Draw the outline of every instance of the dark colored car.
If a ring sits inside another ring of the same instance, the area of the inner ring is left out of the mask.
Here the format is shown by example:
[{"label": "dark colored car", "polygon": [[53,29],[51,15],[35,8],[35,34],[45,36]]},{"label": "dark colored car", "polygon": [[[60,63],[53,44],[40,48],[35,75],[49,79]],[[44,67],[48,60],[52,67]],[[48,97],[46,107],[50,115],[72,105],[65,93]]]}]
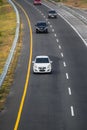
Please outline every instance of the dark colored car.
[{"label": "dark colored car", "polygon": [[48,13],[48,18],[57,18],[57,14],[55,10],[50,10]]},{"label": "dark colored car", "polygon": [[49,33],[48,32],[48,26],[46,22],[44,21],[38,21],[36,25],[35,24],[36,28],[36,33],[41,32]]}]

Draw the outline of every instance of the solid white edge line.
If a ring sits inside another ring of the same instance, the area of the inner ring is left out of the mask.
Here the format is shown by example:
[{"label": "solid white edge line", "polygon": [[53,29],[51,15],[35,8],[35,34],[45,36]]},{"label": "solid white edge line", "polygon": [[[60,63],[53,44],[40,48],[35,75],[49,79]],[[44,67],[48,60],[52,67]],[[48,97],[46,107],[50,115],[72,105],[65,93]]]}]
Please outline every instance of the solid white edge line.
[{"label": "solid white edge line", "polygon": [[75,117],[74,110],[73,106],[69,107],[71,108],[71,114],[73,117],[74,115]]}]

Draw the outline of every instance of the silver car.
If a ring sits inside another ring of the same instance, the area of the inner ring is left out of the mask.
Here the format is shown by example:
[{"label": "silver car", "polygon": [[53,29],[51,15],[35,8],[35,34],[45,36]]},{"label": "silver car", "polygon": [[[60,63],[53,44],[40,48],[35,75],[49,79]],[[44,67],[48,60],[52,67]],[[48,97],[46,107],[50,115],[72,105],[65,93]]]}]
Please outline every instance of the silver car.
[{"label": "silver car", "polygon": [[55,10],[50,10],[48,13],[48,18],[57,18],[57,14]]}]

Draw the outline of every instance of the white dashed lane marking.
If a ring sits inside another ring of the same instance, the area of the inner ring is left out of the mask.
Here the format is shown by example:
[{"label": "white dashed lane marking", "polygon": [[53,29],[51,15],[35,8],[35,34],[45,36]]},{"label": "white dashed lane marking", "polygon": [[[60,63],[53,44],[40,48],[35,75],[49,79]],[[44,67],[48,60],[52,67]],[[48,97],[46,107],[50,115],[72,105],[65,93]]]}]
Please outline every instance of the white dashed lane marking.
[{"label": "white dashed lane marking", "polygon": [[72,93],[71,92],[71,88],[69,86],[68,91],[70,96]]},{"label": "white dashed lane marking", "polygon": [[66,74],[66,78],[69,79],[69,76],[67,72]]},{"label": "white dashed lane marking", "polygon": [[52,28],[52,25],[50,25],[50,28]]},{"label": "white dashed lane marking", "polygon": [[47,23],[50,24],[50,22]]},{"label": "white dashed lane marking", "polygon": [[63,64],[65,68],[66,66],[66,64],[64,60]]},{"label": "white dashed lane marking", "polygon": [[52,32],[54,32],[54,29],[52,29]]},{"label": "white dashed lane marking", "polygon": [[48,21],[48,19],[45,20]]},{"label": "white dashed lane marking", "polygon": [[54,34],[55,37],[58,37],[56,36],[58,35]]},{"label": "white dashed lane marking", "polygon": [[57,44],[59,42],[58,38],[57,40],[56,38]]},{"label": "white dashed lane marking", "polygon": [[[50,28],[52,28],[52,32],[56,31],[54,30],[52,24],[51,26],[50,23],[46,17],[39,9],[35,8],[38,12],[39,11],[40,14],[44,17],[46,21],[48,21],[49,26],[50,25]],[[71,114],[71,116],[75,116],[74,111],[74,110],[73,106],[70,106]],[[72,88],[68,87],[68,91],[69,95],[72,95],[71,89]],[[66,67],[66,62],[64,60],[63,63],[64,67]],[[66,79],[69,79],[69,76],[67,72],[66,75]],[[57,35],[58,34],[54,33],[54,37],[57,37]],[[61,56],[64,57],[63,52],[61,52]],[[60,40],[56,39],[56,42],[59,43],[59,41]],[[62,49],[61,45],[59,45],[59,49]]]},{"label": "white dashed lane marking", "polygon": [[75,116],[74,111],[74,110],[73,106],[70,107],[71,111],[71,115],[74,116]]},{"label": "white dashed lane marking", "polygon": [[61,49],[61,46],[59,44],[59,49]]},{"label": "white dashed lane marking", "polygon": [[61,56],[64,57],[63,53],[61,51]]}]

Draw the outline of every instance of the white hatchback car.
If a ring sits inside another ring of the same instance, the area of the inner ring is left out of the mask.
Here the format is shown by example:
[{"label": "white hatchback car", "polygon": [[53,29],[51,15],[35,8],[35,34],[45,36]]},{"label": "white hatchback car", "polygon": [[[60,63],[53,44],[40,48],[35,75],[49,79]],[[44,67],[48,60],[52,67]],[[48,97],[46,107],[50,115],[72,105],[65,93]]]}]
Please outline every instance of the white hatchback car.
[{"label": "white hatchback car", "polygon": [[47,56],[41,55],[43,56],[36,56],[35,60],[31,63],[33,63],[33,72],[36,73],[51,73],[52,69],[52,65],[51,64],[52,62],[48,56]]}]

